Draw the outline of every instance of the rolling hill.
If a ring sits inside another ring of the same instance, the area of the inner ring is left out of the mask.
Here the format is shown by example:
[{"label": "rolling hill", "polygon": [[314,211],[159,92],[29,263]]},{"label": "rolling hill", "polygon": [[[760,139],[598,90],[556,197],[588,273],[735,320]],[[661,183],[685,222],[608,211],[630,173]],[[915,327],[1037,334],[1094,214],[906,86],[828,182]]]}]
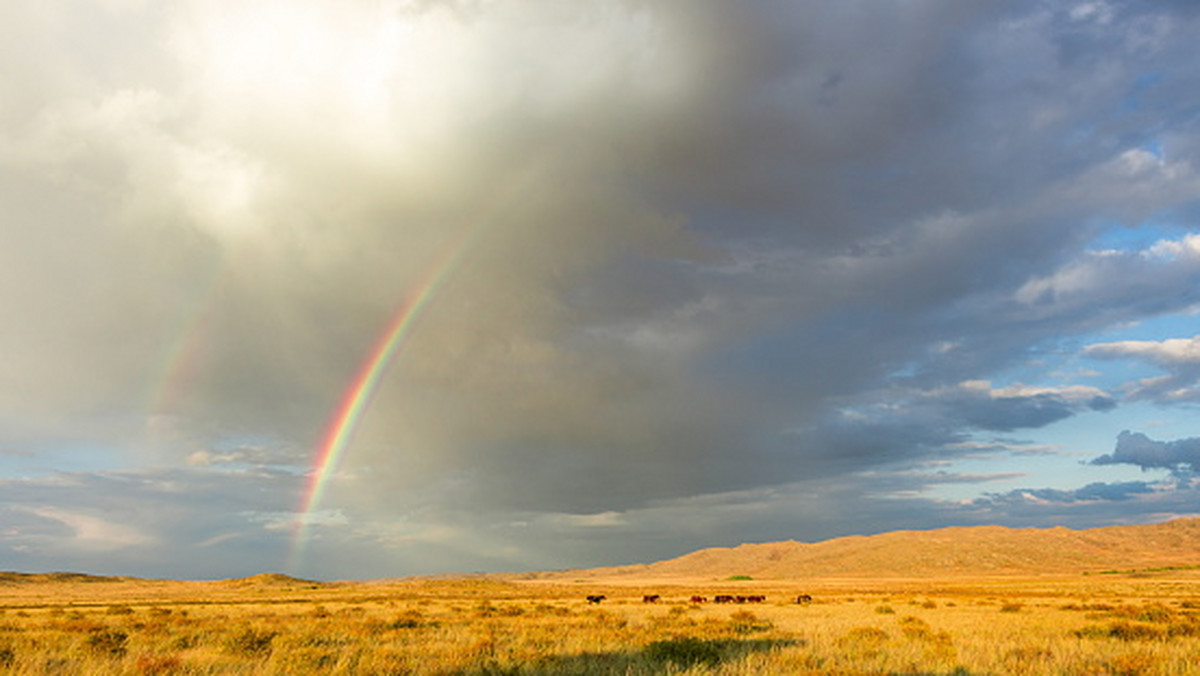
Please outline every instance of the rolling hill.
[{"label": "rolling hill", "polygon": [[649,564],[536,574],[537,579],[570,578],[678,578],[750,576],[756,579],[780,579],[826,577],[914,578],[927,576],[1073,574],[1104,571],[1178,567],[1200,567],[1200,518],[1183,518],[1159,524],[1073,530],[1062,527],[1017,529],[997,526],[959,527],[927,531],[896,531],[876,535],[844,537],[815,543],[789,541],[704,549],[673,559]]}]

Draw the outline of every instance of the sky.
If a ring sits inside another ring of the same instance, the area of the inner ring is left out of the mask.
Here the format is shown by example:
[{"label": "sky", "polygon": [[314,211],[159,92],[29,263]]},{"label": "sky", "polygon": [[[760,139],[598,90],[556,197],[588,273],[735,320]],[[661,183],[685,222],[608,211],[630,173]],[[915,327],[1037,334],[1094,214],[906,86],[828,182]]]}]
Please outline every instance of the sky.
[{"label": "sky", "polygon": [[0,569],[214,580],[276,571],[314,579],[363,579],[449,572],[522,571],[652,562],[705,547],[983,524],[1082,528],[1159,522],[1200,512],[1200,47],[1200,5],[1189,0],[577,0],[11,0],[0,4]]}]

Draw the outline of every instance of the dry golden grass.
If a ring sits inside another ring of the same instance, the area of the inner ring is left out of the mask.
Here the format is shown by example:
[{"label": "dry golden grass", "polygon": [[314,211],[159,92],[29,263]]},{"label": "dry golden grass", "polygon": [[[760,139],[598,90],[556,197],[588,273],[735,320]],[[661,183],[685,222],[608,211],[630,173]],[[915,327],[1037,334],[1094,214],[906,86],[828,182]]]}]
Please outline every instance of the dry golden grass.
[{"label": "dry golden grass", "polygon": [[[805,582],[703,579],[671,584],[626,578],[616,582],[522,582],[491,580],[400,581],[383,584],[320,584],[275,577],[212,583],[153,581],[8,578],[0,583],[0,674],[367,674],[531,674],[846,674],[1033,675],[1066,674],[1176,676],[1200,673],[1200,571],[1177,570],[1113,575],[905,580],[822,579]],[[689,603],[691,595],[766,595],[765,604]],[[599,605],[587,604],[585,596],[598,592],[609,597]],[[814,596],[811,604],[792,603],[801,592]],[[662,595],[659,603],[642,603],[648,592]]]}]

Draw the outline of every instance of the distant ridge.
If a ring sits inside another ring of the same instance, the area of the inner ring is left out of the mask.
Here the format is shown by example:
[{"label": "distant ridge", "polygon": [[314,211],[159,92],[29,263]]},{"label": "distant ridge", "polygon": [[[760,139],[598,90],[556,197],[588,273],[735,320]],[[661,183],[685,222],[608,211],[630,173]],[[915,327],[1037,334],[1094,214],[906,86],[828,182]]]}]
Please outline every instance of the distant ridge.
[{"label": "distant ridge", "polygon": [[54,583],[84,584],[93,583],[134,583],[141,584],[176,583],[234,588],[281,588],[310,587],[330,584],[299,578],[277,573],[267,573],[254,575],[247,577],[205,581],[151,579],[125,576],[104,576],[73,572],[27,573],[0,571],[0,586],[15,586]]},{"label": "distant ridge", "polygon": [[748,576],[758,579],[855,577],[898,578],[968,575],[1014,575],[1082,573],[1172,567],[1200,567],[1200,518],[1182,518],[1159,524],[1072,530],[1064,527],[1016,529],[998,526],[957,527],[926,531],[896,531],[876,535],[844,537],[815,543],[788,541],[704,549],[674,559],[648,564],[526,575],[525,579],[585,578],[679,578]]},{"label": "distant ridge", "polygon": [[232,586],[243,586],[247,587],[268,586],[279,586],[312,585],[317,583],[313,581],[278,573],[264,573],[246,577],[223,580],[217,582]]},{"label": "distant ridge", "polygon": [[60,583],[65,582],[82,583],[120,582],[130,578],[91,575],[82,573],[68,572],[34,573],[0,572],[0,585],[16,585],[55,582]]}]

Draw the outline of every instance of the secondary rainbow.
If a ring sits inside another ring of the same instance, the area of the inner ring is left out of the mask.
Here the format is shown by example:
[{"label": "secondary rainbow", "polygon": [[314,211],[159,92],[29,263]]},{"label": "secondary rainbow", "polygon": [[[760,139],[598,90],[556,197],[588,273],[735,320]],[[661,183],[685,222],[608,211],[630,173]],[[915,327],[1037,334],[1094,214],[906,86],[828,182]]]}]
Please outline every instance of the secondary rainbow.
[{"label": "secondary rainbow", "polygon": [[307,540],[311,516],[319,508],[332,477],[362,418],[392,362],[430,301],[455,268],[467,248],[470,230],[460,235],[429,268],[430,272],[419,284],[408,293],[392,320],[362,364],[356,376],[345,392],[321,441],[305,492],[294,534],[291,557],[293,564],[298,562]]}]

